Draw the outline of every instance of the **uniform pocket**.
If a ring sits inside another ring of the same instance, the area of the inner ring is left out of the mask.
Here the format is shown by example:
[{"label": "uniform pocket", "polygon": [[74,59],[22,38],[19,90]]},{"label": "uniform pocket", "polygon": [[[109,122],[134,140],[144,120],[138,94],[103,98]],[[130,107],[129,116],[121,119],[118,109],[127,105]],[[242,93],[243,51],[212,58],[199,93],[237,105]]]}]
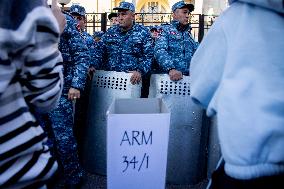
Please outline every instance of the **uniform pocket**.
[{"label": "uniform pocket", "polygon": [[143,51],[142,52],[143,45],[142,41],[138,40],[131,40],[133,41],[129,41],[129,42],[124,44],[124,49],[126,49],[128,50],[124,53],[131,54],[135,55],[135,57],[139,56]]}]

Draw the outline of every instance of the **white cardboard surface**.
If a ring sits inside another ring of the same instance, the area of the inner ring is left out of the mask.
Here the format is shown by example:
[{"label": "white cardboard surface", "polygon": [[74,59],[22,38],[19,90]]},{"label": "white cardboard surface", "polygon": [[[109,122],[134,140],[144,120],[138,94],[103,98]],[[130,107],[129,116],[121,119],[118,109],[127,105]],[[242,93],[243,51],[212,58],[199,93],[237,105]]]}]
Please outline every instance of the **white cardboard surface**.
[{"label": "white cardboard surface", "polygon": [[112,104],[108,111],[107,136],[107,189],[164,189],[165,185],[167,158],[167,151],[170,120],[170,113],[164,104],[161,99],[116,99]]}]

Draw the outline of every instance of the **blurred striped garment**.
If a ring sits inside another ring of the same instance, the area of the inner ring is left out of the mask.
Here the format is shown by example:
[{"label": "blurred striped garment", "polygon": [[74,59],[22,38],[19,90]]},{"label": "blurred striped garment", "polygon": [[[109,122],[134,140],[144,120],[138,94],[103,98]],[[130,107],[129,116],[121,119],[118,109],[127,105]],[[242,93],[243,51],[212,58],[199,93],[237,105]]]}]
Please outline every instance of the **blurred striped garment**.
[{"label": "blurred striped garment", "polygon": [[56,20],[49,9],[43,6],[43,1],[18,0],[0,0],[0,188],[44,188],[46,180],[51,177],[57,168],[57,164],[53,157],[51,157],[48,147],[43,144],[47,139],[43,130],[36,120],[34,114],[49,111],[55,107],[61,94],[63,84],[62,69],[62,58],[61,54],[58,50],[59,30]]}]

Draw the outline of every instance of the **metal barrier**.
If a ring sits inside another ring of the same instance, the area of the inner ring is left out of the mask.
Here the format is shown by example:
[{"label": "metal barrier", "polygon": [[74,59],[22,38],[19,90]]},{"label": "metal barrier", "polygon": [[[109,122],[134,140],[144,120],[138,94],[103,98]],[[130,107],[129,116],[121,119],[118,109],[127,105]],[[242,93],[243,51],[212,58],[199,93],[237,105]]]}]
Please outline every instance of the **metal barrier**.
[{"label": "metal barrier", "polygon": [[173,184],[195,184],[201,182],[206,176],[206,151],[207,137],[203,137],[208,133],[208,128],[204,128],[202,125],[203,110],[198,106],[194,104],[190,97],[190,87],[189,76],[185,76],[182,80],[176,82],[170,81],[168,74],[153,74],[150,81],[149,98],[151,97],[162,98],[171,111],[171,118],[169,138],[167,168],[167,182]]},{"label": "metal barrier", "polygon": [[132,85],[130,82],[130,78],[132,74],[123,72],[106,71],[96,70],[92,83],[89,102],[89,108],[88,113],[87,124],[83,146],[82,161],[84,168],[91,173],[106,175],[106,129],[107,125],[106,120],[106,114],[107,110],[112,102],[116,98],[139,98],[141,94],[141,85]]}]

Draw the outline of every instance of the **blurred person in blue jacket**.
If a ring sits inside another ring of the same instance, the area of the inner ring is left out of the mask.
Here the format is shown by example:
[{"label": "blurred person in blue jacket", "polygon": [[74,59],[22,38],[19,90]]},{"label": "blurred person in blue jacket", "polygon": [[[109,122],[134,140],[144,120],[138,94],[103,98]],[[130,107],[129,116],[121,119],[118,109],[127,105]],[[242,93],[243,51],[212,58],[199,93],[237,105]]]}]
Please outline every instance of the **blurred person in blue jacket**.
[{"label": "blurred person in blue jacket", "polygon": [[191,59],[198,46],[198,44],[193,38],[191,34],[191,27],[189,23],[189,14],[194,10],[194,6],[191,4],[187,4],[183,1],[179,1],[172,6],[172,15],[173,19],[172,24],[162,25],[160,32],[161,32],[157,38],[155,44],[155,57],[158,63],[159,67],[159,72],[164,73],[168,73],[171,80],[176,81],[181,80],[183,75],[188,76]]},{"label": "blurred person in blue jacket", "polygon": [[[209,116],[217,115],[218,134],[223,158],[217,169],[213,174],[210,188],[215,189],[265,189],[270,188],[277,189],[284,188],[284,87],[283,83],[284,79],[284,0],[231,0],[229,8],[219,17],[201,43],[192,60],[190,71],[191,75],[191,95],[194,101],[205,108]],[[263,23],[270,23],[264,27]]]},{"label": "blurred person in blue jacket", "polygon": [[149,72],[153,59],[153,49],[151,43],[151,36],[149,31],[146,27],[134,23],[135,17],[135,8],[133,4],[128,2],[121,2],[119,6],[113,9],[118,11],[118,17],[119,25],[111,26],[103,36],[101,40],[101,48],[96,49],[97,62],[96,65],[102,65],[102,69],[109,71],[130,72],[132,73],[131,80],[131,84],[136,84],[140,82],[143,75]]},{"label": "blurred person in blue jacket", "polygon": [[61,169],[62,169],[66,189],[67,188],[79,188],[82,183],[83,170],[79,162],[78,153],[77,142],[74,136],[74,103],[80,98],[83,91],[84,91],[90,60],[89,51],[83,38],[77,28],[76,29],[77,23],[68,13],[64,13],[67,22],[63,32],[60,38],[59,49],[62,54],[63,59],[64,81],[63,90],[58,104],[54,110],[49,112],[47,116],[41,116],[41,121],[44,122],[45,128],[50,137],[54,146],[54,150]]}]

